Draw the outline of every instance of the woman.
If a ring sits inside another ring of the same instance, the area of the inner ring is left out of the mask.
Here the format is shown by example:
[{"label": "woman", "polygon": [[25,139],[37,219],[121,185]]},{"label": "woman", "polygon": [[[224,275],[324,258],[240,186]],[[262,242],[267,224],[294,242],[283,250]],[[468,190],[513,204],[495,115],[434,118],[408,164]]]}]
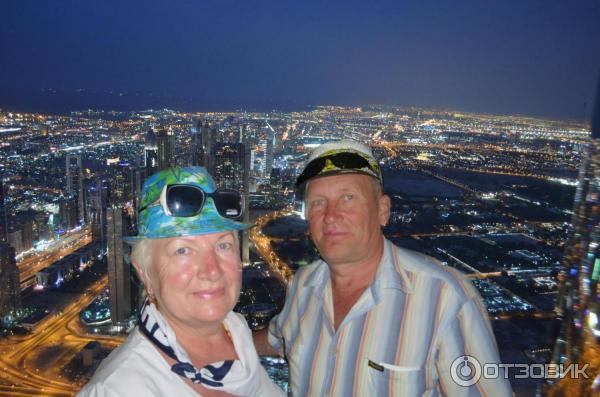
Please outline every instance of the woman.
[{"label": "woman", "polygon": [[283,396],[282,390],[272,383],[260,363],[252,341],[251,333],[243,317],[231,311],[238,299],[241,286],[241,266],[237,231],[252,226],[237,221],[242,211],[239,193],[228,190],[216,190],[212,179],[202,166],[165,170],[153,175],[144,183],[137,236],[125,238],[133,245],[132,262],[146,289],[148,299],[141,310],[140,323],[123,344],[103,362],[89,383],[80,391],[79,396],[225,396],[229,395],[250,396]]}]

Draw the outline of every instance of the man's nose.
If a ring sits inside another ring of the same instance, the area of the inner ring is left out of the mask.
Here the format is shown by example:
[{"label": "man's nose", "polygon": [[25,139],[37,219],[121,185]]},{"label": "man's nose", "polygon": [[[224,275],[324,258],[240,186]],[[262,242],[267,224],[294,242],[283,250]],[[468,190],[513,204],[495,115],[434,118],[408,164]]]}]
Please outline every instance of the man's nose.
[{"label": "man's nose", "polygon": [[335,222],[338,216],[337,207],[336,203],[330,201],[326,203],[324,214],[324,221],[327,223]]}]

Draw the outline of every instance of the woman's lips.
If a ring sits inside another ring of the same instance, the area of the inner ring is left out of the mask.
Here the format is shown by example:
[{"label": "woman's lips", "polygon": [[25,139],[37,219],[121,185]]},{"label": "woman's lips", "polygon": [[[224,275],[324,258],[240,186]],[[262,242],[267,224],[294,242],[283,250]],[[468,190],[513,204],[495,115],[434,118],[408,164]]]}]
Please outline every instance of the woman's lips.
[{"label": "woman's lips", "polygon": [[224,287],[220,288],[216,288],[203,290],[195,292],[194,295],[204,299],[211,299],[218,298],[224,295],[225,291]]}]

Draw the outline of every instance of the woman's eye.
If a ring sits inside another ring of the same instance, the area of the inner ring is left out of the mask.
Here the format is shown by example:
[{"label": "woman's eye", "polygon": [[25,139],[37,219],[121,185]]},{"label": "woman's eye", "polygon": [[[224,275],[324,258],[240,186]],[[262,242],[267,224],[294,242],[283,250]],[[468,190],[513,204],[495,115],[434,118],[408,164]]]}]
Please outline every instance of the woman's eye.
[{"label": "woman's eye", "polygon": [[233,244],[229,242],[222,242],[218,244],[218,248],[222,250],[228,250],[232,248],[233,246]]},{"label": "woman's eye", "polygon": [[178,255],[185,255],[189,253],[190,251],[191,250],[187,247],[180,247],[174,252]]}]

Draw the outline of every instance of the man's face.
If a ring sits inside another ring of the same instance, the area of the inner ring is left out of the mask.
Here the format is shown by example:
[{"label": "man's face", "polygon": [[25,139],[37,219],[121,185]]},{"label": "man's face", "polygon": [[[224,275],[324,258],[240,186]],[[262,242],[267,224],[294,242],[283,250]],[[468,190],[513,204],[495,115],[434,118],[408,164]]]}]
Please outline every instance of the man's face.
[{"label": "man's face", "polygon": [[376,197],[374,182],[372,177],[360,174],[343,174],[314,179],[309,182],[306,193],[306,212],[310,233],[313,240],[326,262],[330,265],[357,263],[366,260],[376,254],[382,238],[381,225],[385,224],[389,217],[390,202],[388,196],[382,195]]}]

